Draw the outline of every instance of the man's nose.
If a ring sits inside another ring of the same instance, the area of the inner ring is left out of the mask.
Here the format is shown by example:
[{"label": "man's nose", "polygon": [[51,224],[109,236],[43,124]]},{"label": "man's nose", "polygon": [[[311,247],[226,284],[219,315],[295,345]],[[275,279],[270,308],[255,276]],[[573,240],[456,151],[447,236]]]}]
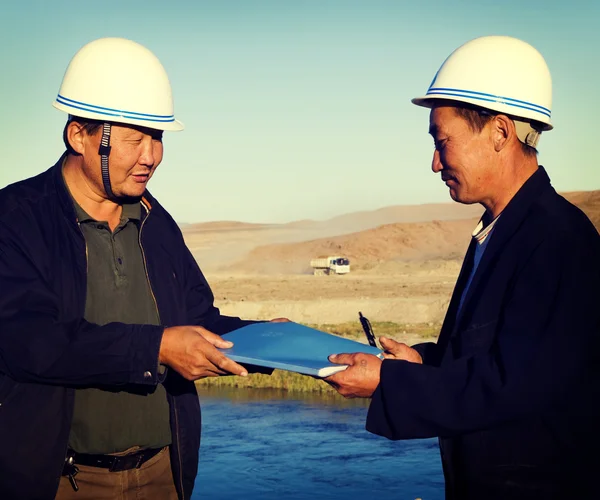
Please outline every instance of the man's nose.
[{"label": "man's nose", "polygon": [[144,138],[143,143],[143,147],[139,162],[144,165],[151,167],[154,165],[155,159],[155,153],[152,138],[148,136]]},{"label": "man's nose", "polygon": [[440,160],[440,156],[439,152],[436,148],[434,151],[431,168],[434,173],[436,173],[440,172],[443,168],[443,166]]}]

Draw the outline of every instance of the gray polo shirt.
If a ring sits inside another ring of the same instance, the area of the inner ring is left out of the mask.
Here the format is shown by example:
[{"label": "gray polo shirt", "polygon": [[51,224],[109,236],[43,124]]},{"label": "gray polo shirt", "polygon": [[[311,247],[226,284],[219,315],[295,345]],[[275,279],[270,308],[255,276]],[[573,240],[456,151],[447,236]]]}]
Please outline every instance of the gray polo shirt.
[{"label": "gray polo shirt", "polygon": [[[80,228],[86,241],[87,257],[87,293],[84,319],[93,323],[104,325],[112,322],[159,325],[160,321],[156,303],[151,291],[139,242],[141,207],[139,202],[124,204],[119,224],[112,233],[106,221],[95,221],[73,200]],[[74,414],[68,446],[80,453],[105,454],[120,452],[135,446],[154,448],[162,447],[171,443],[171,433],[169,423],[169,410],[166,392],[162,384],[158,384],[156,388],[143,386],[107,387],[76,389]]]}]

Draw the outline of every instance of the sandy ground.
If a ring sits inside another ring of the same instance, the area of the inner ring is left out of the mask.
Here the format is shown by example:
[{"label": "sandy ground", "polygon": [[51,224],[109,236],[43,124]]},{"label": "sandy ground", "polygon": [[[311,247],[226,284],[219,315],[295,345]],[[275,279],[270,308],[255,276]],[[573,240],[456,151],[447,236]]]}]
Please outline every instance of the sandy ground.
[{"label": "sandy ground", "polygon": [[207,277],[215,295],[215,302],[224,314],[248,318],[267,319],[283,316],[302,323],[321,324],[334,324],[356,321],[359,310],[372,321],[386,321],[398,323],[440,323],[444,316],[460,267],[460,261],[437,261],[417,263],[397,263],[378,268],[375,273],[359,272],[340,276],[285,275],[259,275],[216,273],[208,273]]}]

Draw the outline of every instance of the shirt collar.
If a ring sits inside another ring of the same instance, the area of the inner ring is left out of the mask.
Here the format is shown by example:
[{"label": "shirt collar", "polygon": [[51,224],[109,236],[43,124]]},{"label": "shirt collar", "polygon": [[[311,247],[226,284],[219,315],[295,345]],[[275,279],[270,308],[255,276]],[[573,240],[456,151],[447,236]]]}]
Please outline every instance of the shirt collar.
[{"label": "shirt collar", "polygon": [[476,241],[479,245],[483,244],[492,231],[494,227],[501,215],[496,216],[489,224],[485,225],[485,213],[480,220],[478,224],[472,233],[472,236]]},{"label": "shirt collar", "polygon": [[[141,219],[141,206],[139,201],[133,201],[135,202],[123,203],[122,206],[122,213],[120,217],[121,221],[127,220],[138,221],[138,223]],[[73,197],[72,199],[76,214],[79,222],[95,221],[95,219],[88,214],[76,201]]]}]

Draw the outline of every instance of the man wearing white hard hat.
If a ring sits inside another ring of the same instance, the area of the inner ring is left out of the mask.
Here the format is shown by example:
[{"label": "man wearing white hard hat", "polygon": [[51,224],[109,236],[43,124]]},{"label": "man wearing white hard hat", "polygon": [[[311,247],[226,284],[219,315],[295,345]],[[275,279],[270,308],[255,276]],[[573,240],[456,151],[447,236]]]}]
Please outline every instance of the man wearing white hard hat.
[{"label": "man wearing white hard hat", "polygon": [[425,95],[412,102],[431,109],[429,129],[435,144],[432,169],[448,187],[452,199],[460,203],[479,203],[486,209],[474,232],[437,342],[410,347],[382,337],[387,359],[363,354],[339,354],[331,360],[351,367],[327,379],[345,397],[372,397],[367,420],[367,430],[391,439],[439,437],[447,499],[533,499],[600,498],[595,472],[599,464],[597,423],[600,417],[600,291],[600,235],[585,215],[553,190],[546,169],[538,165],[536,147],[541,134],[551,129],[551,77],[543,57],[529,44],[510,37],[493,36],[474,39],[454,51],[442,65]]},{"label": "man wearing white hard hat", "polygon": [[232,346],[218,336],[249,323],[236,318],[222,316],[213,304],[213,293],[185,244],[177,224],[145,188],[163,157],[162,132],[184,129],[175,118],[169,80],[159,60],[147,48],[126,39],[106,38],[88,43],[72,58],[53,106],[69,114],[63,135],[67,151],[48,171],[0,190],[0,444],[0,499],[69,499],[190,498],[197,471],[200,436],[199,402],[193,380],[228,373],[247,375],[247,370],[222,354],[217,348]]}]

